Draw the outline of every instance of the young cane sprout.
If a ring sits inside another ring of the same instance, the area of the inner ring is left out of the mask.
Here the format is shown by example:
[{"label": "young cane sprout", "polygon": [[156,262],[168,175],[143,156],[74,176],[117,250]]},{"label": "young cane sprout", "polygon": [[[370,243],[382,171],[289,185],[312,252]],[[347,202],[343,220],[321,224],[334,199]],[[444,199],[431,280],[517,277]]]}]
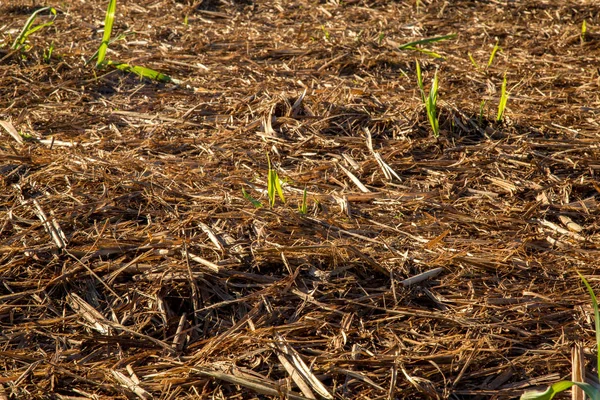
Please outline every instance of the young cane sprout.
[{"label": "young cane sprout", "polygon": [[103,39],[96,53],[91,57],[90,61],[97,57],[96,66],[98,68],[105,66],[112,66],[124,72],[133,73],[141,77],[165,83],[173,82],[178,84],[182,82],[173,79],[169,76],[149,68],[131,65],[127,63],[106,60],[106,54],[111,40],[110,40],[115,17],[116,7],[116,0],[109,0],[105,17]]},{"label": "young cane sprout", "polygon": [[96,67],[103,66],[104,62],[109,43],[115,16],[116,8],[116,0],[109,0],[109,1],[105,17],[104,29],[102,41],[98,50],[97,54],[97,58]]},{"label": "young cane sprout", "polygon": [[501,89],[501,96],[498,108],[498,110],[496,122],[501,122],[503,119],[504,114],[507,102],[509,96],[507,92],[506,86],[507,86],[506,74],[505,72]]},{"label": "young cane sprout", "polygon": [[280,198],[281,202],[285,203],[285,198],[282,191],[281,182],[278,175],[277,171],[272,167],[269,157],[267,153],[268,169],[268,174],[267,183],[268,195],[271,207],[273,207],[275,203],[276,195]]},{"label": "young cane sprout", "polygon": [[[554,383],[545,391],[529,391],[524,393],[520,398],[520,400],[551,400],[556,394],[569,389],[574,386],[578,386],[590,399],[595,400],[600,399],[600,389],[590,383],[568,381],[566,380]],[[597,369],[598,377],[600,380],[600,313],[596,296],[592,288],[586,279],[578,271],[577,273],[582,280],[591,298],[594,313],[597,359]]]},{"label": "young cane sprout", "polygon": [[429,122],[432,128],[433,135],[435,138],[439,137],[439,119],[437,113],[438,85],[438,75],[436,70],[428,96],[425,92],[421,70],[418,60],[416,63],[417,81],[421,96],[422,101],[425,106]]},{"label": "young cane sprout", "polygon": [[497,40],[493,49],[490,55],[487,66],[489,68],[492,64],[494,60],[496,54],[499,49],[499,41]]},{"label": "young cane sprout", "polygon": [[444,58],[439,54],[434,52],[434,51],[424,48],[418,46],[437,42],[447,40],[453,39],[457,36],[455,33],[441,36],[422,39],[403,44],[398,46],[398,50],[409,50],[418,51],[428,55],[434,58]]},{"label": "young cane sprout", "polygon": [[299,205],[299,212],[304,215],[306,215],[308,212],[307,197],[307,190],[305,186],[303,193],[301,205]]},{"label": "young cane sprout", "polygon": [[[51,26],[54,22],[57,13],[54,7],[43,7],[33,12],[24,25],[21,31],[13,43],[11,47],[13,50],[17,50],[23,48],[28,37],[32,34],[41,29],[45,27]],[[51,20],[49,21],[32,27],[37,15],[45,11],[49,11],[53,16]]]}]

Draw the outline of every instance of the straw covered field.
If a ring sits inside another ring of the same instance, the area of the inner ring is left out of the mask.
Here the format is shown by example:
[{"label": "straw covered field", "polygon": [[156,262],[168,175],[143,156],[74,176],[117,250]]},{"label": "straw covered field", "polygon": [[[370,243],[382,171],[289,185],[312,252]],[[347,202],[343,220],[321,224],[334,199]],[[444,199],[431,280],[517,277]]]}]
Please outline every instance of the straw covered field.
[{"label": "straw covered field", "polygon": [[[102,44],[108,1],[10,0],[0,4],[0,399],[455,399],[518,398],[524,390],[546,387],[577,372],[581,360],[589,381],[596,375],[594,317],[591,299],[577,271],[597,290],[600,252],[600,4],[593,0],[451,0],[392,1],[376,0],[118,0],[104,65],[89,62]],[[18,40],[28,17],[45,5],[31,26],[53,22]],[[153,79],[138,76],[134,65],[163,73]]]}]

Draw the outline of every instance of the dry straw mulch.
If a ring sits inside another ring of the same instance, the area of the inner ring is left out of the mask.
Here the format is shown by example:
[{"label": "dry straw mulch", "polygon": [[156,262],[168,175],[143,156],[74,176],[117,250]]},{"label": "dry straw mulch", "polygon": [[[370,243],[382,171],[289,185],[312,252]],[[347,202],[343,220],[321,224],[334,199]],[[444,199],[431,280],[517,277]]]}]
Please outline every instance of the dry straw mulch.
[{"label": "dry straw mulch", "polygon": [[[589,299],[574,271],[578,270],[596,286],[599,253],[600,150],[599,115],[600,5],[595,1],[425,1],[417,11],[414,1],[279,1],[187,0],[119,1],[114,34],[126,35],[112,44],[107,58],[153,68],[183,81],[181,85],[153,83],[115,70],[97,70],[85,63],[100,43],[105,2],[52,2],[6,1],[0,5],[0,121],[0,398],[110,398],[169,399],[334,398],[339,399],[508,398],[569,375],[571,349],[578,341],[584,346],[588,371],[593,372],[593,325]],[[416,86],[415,58],[421,61],[428,86],[436,69],[440,78],[440,138],[433,139]],[[10,42],[36,6],[60,6],[55,25],[34,34],[25,53],[9,52]],[[445,59],[395,49],[399,43],[456,32],[458,38],[428,46]],[[283,181],[285,201],[267,206],[267,154]],[[494,123],[504,72],[511,92],[504,123]],[[497,39],[501,48],[490,68],[484,68]],[[297,211],[306,187],[309,212]],[[55,50],[48,63],[42,57],[52,42]],[[579,37],[583,19],[589,28],[583,43]],[[263,203],[258,209],[241,192]]]}]

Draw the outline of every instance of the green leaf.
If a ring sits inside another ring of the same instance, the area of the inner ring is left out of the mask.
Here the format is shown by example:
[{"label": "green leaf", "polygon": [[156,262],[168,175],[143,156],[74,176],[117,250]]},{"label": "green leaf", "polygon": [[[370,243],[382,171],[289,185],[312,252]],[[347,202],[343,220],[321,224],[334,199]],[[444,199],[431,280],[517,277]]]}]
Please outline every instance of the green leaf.
[{"label": "green leaf", "polygon": [[499,49],[499,43],[497,40],[496,43],[491,53],[490,57],[488,61],[487,67],[489,68],[493,62],[494,59],[496,54]]},{"label": "green leaf", "polygon": [[[57,11],[52,7],[43,7],[33,12],[24,25],[20,33],[12,44],[11,48],[16,50],[24,46],[26,40],[28,36],[45,27],[52,25],[56,17]],[[38,14],[48,10],[52,13],[53,17],[51,21],[41,24],[31,28]]]},{"label": "green leaf", "polygon": [[97,55],[97,60],[96,67],[103,65],[111,35],[115,16],[116,8],[116,0],[109,0],[107,11],[105,16],[104,31],[102,41],[98,50]]},{"label": "green leaf", "polygon": [[276,191],[282,203],[285,203],[285,197],[284,197],[281,185],[281,181],[278,176],[278,174],[275,170],[274,172],[274,178]]},{"label": "green leaf", "polygon": [[242,194],[244,198],[250,202],[256,208],[260,208],[263,206],[261,202],[252,197],[251,195],[246,192],[244,188],[242,188]]},{"label": "green leaf", "polygon": [[545,391],[528,391],[521,395],[520,400],[549,400],[553,399],[555,395],[569,389],[575,385],[582,389],[589,398],[593,400],[600,400],[600,391],[590,384],[570,381],[561,381],[553,384]]},{"label": "green leaf", "polygon": [[468,56],[471,62],[475,68],[475,69],[479,69],[479,67],[477,63],[471,53],[469,51]]},{"label": "green leaf", "polygon": [[506,72],[504,75],[501,91],[501,97],[498,108],[498,112],[496,122],[501,122],[502,121],[507,102],[508,98],[508,94],[506,89],[507,83],[506,76]]},{"label": "green leaf", "polygon": [[453,33],[454,34],[443,35],[445,36],[432,37],[419,40],[403,44],[398,47],[399,50],[409,49],[414,51],[415,47],[415,46],[432,43],[440,41],[454,39],[457,35]]},{"label": "green leaf", "polygon": [[596,296],[593,290],[586,279],[578,272],[577,272],[586,287],[591,298],[594,311],[595,326],[597,353],[597,361],[598,375],[600,380],[600,313]]},{"label": "green leaf", "polygon": [[108,61],[106,65],[111,65],[122,71],[134,73],[139,76],[145,78],[161,82],[166,83],[172,82],[172,78],[169,76],[156,71],[149,68],[138,66],[133,66],[126,63],[121,63]]},{"label": "green leaf", "polygon": [[307,214],[308,210],[307,201],[307,190],[305,186],[303,193],[302,200],[302,202],[299,208],[299,212],[304,215]]},{"label": "green leaf", "polygon": [[416,61],[416,65],[417,81],[421,94],[422,102],[425,103],[425,94],[423,81],[422,74],[420,66],[420,62]]}]

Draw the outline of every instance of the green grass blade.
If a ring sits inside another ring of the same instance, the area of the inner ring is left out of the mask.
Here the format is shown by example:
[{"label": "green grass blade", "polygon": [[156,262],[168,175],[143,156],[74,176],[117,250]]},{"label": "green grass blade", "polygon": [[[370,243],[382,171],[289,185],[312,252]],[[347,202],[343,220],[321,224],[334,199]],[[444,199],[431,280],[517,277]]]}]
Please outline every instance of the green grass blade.
[{"label": "green grass blade", "polygon": [[480,104],[479,119],[479,125],[481,126],[483,122],[485,106],[486,102],[486,100],[482,100]]},{"label": "green grass blade", "polygon": [[126,63],[120,63],[108,61],[106,65],[111,65],[122,71],[135,74],[141,77],[165,83],[168,83],[172,81],[171,77],[149,68],[138,66],[133,66]]},{"label": "green grass blade", "polygon": [[471,53],[469,51],[468,56],[471,62],[475,68],[476,69],[477,69],[478,71],[479,67],[477,63]]},{"label": "green grass blade", "polygon": [[305,186],[303,193],[302,200],[302,202],[299,208],[299,212],[304,215],[307,214],[308,210],[307,201],[307,190]]},{"label": "green grass blade", "polygon": [[277,171],[274,171],[274,177],[276,193],[277,193],[282,203],[285,203],[285,199],[281,185],[281,181],[279,178]]},{"label": "green grass blade", "polygon": [[595,327],[596,338],[597,354],[597,369],[599,378],[600,380],[600,313],[596,296],[593,290],[586,279],[578,272],[577,272],[586,287],[591,298],[594,311]]},{"label": "green grass blade", "polygon": [[499,103],[497,117],[496,122],[500,122],[502,121],[506,106],[507,105],[508,95],[506,88],[507,84],[506,76],[506,72],[504,75],[501,91],[501,98]]},{"label": "green grass blade", "polygon": [[420,45],[433,43],[441,41],[446,40],[454,39],[457,35],[453,33],[454,34],[443,35],[445,36],[432,37],[419,40],[403,44],[398,47],[399,50],[410,49],[412,50],[414,47]]},{"label": "green grass blade", "polygon": [[107,11],[105,16],[104,31],[102,41],[98,50],[97,55],[97,60],[96,67],[103,65],[109,43],[115,16],[116,6],[116,0],[109,0]]},{"label": "green grass blade", "polygon": [[586,20],[583,20],[581,28],[581,34],[580,38],[582,43],[584,43],[586,39],[587,27]]},{"label": "green grass blade", "polygon": [[268,167],[267,184],[267,190],[269,199],[269,203],[271,207],[273,207],[275,203],[275,190],[276,192],[275,183],[275,178],[276,180],[275,172],[272,168],[269,155],[267,154]]},{"label": "green grass blade", "polygon": [[520,400],[550,400],[557,394],[570,388],[574,385],[574,382],[568,381],[560,381],[550,386],[547,390],[543,392],[539,391],[529,391],[520,396]]},{"label": "green grass blade", "polygon": [[487,66],[489,68],[492,64],[496,54],[499,49],[499,43],[497,40],[496,43],[490,55]]},{"label": "green grass blade", "polygon": [[263,206],[261,202],[257,200],[249,194],[246,192],[244,188],[242,188],[242,193],[243,197],[247,200],[256,208],[260,208]]},{"label": "green grass blade", "polygon": [[431,124],[434,137],[439,137],[439,120],[437,116],[437,109],[438,87],[438,75],[436,70],[430,91],[426,108],[427,108],[427,112],[430,123]]},{"label": "green grass blade", "polygon": [[[56,10],[52,7],[44,7],[39,9],[32,13],[24,25],[20,33],[12,44],[11,49],[15,50],[20,48],[24,45],[26,40],[28,36],[45,27],[52,25],[57,14]],[[36,26],[31,28],[38,14],[48,10],[53,14],[53,19],[50,21]]]},{"label": "green grass blade", "polygon": [[560,381],[553,384],[545,391],[528,391],[521,395],[520,400],[551,400],[559,393],[569,389],[575,385],[582,389],[589,398],[593,400],[600,400],[600,391],[590,384],[578,382],[566,381]]},{"label": "green grass blade", "polygon": [[421,52],[422,53],[437,59],[443,59],[445,58],[441,55],[433,51],[427,49],[414,47],[412,48],[410,48],[410,49]]},{"label": "green grass blade", "polygon": [[422,102],[425,103],[425,94],[423,81],[422,74],[420,66],[420,62],[416,61],[416,66],[417,80],[418,86],[420,90]]}]

